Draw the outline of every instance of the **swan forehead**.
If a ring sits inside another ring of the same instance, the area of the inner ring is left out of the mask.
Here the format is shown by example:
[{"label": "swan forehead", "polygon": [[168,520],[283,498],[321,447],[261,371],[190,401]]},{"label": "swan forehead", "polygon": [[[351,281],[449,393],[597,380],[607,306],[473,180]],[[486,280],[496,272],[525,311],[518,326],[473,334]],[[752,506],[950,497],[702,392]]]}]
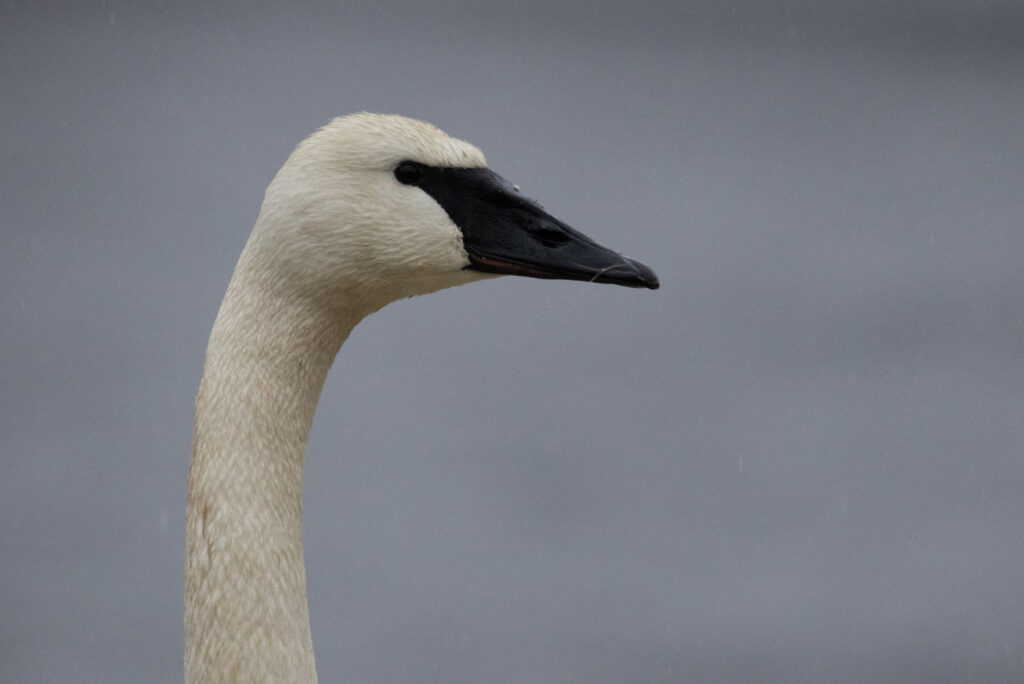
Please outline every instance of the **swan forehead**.
[{"label": "swan forehead", "polygon": [[433,166],[469,168],[486,166],[485,156],[476,146],[448,135],[432,124],[402,116],[360,113],[336,118],[315,134],[309,140],[329,153],[341,164],[369,169],[386,169],[403,160],[410,160]]}]

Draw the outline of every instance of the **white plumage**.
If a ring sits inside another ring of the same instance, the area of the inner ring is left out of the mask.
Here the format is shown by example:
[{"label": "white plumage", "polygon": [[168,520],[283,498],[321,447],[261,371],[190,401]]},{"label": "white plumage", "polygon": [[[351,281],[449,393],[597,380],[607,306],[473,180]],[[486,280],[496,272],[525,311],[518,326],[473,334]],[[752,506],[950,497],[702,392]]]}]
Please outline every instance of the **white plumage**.
[{"label": "white plumage", "polygon": [[[359,320],[392,301],[508,272],[545,277],[606,280],[634,286],[657,287],[655,275],[640,264],[575,238],[579,235],[504,187],[493,184],[482,153],[474,146],[451,137],[429,124],[397,116],[359,114],[336,119],[299,145],[268,187],[260,215],[240,258],[212,330],[195,409],[195,434],[189,478],[186,543],[185,669],[188,682],[315,682],[316,676],[308,613],[301,529],[304,449],[325,377],[342,343]],[[487,247],[491,230],[503,222],[523,245],[509,254],[504,236],[493,250]],[[480,210],[465,209],[463,195],[472,195]],[[562,257],[574,248],[588,258],[569,260]],[[404,177],[395,169],[409,161]],[[475,221],[483,211],[490,222]]]}]

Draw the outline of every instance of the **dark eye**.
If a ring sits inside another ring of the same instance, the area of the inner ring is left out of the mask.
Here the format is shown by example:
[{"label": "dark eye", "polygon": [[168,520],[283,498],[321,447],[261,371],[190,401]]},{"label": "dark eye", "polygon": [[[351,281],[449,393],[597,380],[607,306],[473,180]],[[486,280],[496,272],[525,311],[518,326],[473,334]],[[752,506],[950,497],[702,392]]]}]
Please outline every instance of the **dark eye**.
[{"label": "dark eye", "polygon": [[421,167],[417,164],[410,162],[402,162],[395,168],[394,173],[397,180],[402,183],[408,185],[415,185],[420,181],[422,174]]}]

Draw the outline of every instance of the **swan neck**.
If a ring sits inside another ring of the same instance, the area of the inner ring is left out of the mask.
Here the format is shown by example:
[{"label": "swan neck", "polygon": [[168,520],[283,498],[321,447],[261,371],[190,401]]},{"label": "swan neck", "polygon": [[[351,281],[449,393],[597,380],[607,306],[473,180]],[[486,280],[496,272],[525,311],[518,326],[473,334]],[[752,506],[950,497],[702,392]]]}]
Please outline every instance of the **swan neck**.
[{"label": "swan neck", "polygon": [[186,550],[186,681],[316,681],[307,599],[302,540],[302,485],[305,447],[324,380],[337,352],[360,316],[279,290],[260,276],[243,253],[213,328],[195,409],[195,434],[189,481]]}]

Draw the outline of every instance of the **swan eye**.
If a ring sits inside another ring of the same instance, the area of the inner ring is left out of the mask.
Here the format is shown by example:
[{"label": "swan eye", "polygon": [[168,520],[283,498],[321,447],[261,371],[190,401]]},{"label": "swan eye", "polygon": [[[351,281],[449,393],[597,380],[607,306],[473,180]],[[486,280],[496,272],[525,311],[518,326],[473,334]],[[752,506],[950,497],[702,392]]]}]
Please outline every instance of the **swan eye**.
[{"label": "swan eye", "polygon": [[402,162],[395,168],[394,173],[397,180],[402,183],[408,185],[415,185],[421,180],[422,172],[420,166],[411,162]]}]

